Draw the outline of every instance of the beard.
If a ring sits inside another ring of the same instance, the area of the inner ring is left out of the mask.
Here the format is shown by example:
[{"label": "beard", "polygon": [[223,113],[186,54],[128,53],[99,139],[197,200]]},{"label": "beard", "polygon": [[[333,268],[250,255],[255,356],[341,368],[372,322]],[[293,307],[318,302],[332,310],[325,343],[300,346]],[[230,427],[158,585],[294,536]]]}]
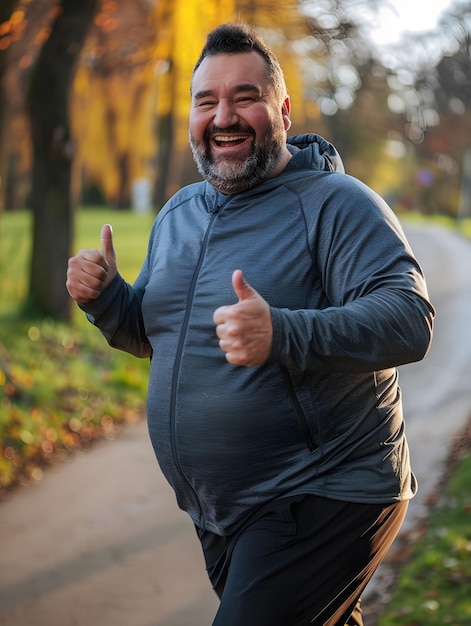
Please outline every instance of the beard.
[{"label": "beard", "polygon": [[199,173],[204,179],[220,191],[229,194],[236,193],[250,189],[271,176],[281,159],[286,141],[285,129],[282,125],[274,128],[272,134],[266,134],[257,144],[254,140],[249,156],[243,160],[227,159],[216,163],[211,152],[210,136],[216,133],[249,133],[253,136],[251,129],[244,128],[240,125],[235,125],[229,128],[222,129],[213,127],[205,132],[203,141],[198,143],[189,131],[189,140],[194,159]]}]

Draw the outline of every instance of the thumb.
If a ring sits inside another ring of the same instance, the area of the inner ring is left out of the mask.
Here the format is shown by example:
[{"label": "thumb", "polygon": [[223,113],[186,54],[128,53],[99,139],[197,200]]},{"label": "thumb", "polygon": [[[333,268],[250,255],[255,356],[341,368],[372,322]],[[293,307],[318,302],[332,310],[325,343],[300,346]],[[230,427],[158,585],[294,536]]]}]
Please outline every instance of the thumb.
[{"label": "thumb", "polygon": [[101,243],[101,247],[102,253],[106,260],[110,262],[116,262],[116,256],[113,244],[113,233],[111,224],[106,224],[102,227],[100,235]]},{"label": "thumb", "polygon": [[238,298],[240,302],[254,296],[258,295],[256,291],[244,280],[243,274],[241,270],[235,270],[232,277],[232,282],[234,291]]}]

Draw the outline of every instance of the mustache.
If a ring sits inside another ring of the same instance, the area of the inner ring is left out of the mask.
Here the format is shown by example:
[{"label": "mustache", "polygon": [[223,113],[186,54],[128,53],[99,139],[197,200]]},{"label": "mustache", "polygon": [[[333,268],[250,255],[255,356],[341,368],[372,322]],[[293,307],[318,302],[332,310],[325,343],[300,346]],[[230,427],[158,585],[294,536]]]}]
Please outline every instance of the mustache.
[{"label": "mustache", "polygon": [[244,126],[238,123],[228,127],[224,127],[212,126],[206,129],[205,134],[205,140],[209,141],[211,137],[216,134],[232,133],[236,134],[239,133],[248,134],[254,136],[254,132],[253,129],[247,126]]}]

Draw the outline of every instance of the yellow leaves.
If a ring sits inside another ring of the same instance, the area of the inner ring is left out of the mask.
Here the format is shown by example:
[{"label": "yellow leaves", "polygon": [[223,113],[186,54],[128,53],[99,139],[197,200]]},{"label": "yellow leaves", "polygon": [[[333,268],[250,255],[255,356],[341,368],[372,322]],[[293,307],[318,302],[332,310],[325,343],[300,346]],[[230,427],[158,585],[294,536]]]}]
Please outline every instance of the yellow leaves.
[{"label": "yellow leaves", "polygon": [[[303,98],[304,102],[304,106],[305,116],[308,121],[313,121],[317,122],[321,117],[321,110],[319,105],[317,101],[310,99],[304,100]],[[299,103],[294,102],[295,106]]]},{"label": "yellow leaves", "polygon": [[141,177],[150,177],[149,164],[155,152],[155,136],[151,133],[154,111],[153,102],[154,94],[147,64],[134,69],[132,80],[127,73],[115,72],[103,79],[91,74],[88,68],[81,68],[77,75],[75,86],[76,98],[73,105],[73,123],[74,135],[80,138],[78,160],[82,159],[86,160],[87,181],[97,181],[108,199],[116,199],[121,182],[121,172],[119,168],[119,160],[125,156],[131,181]]},{"label": "yellow leaves", "polygon": [[34,383],[34,378],[30,372],[23,368],[15,365],[13,365],[11,369],[11,375],[12,383],[15,387],[22,388],[31,388]]},{"label": "yellow leaves", "polygon": [[8,486],[14,482],[15,476],[15,465],[8,458],[4,458],[0,456],[0,466],[1,486]]},{"label": "yellow leaves", "polygon": [[74,82],[74,90],[77,95],[81,96],[86,94],[90,86],[90,78],[91,80],[90,72],[90,68],[84,65],[80,65],[77,70]]},{"label": "yellow leaves", "polygon": [[164,7],[165,3],[158,3],[151,17],[158,26],[158,38],[154,53],[156,73],[157,96],[156,107],[159,116],[164,117],[172,113],[175,131],[174,142],[179,150],[187,146],[187,132],[190,101],[189,86],[194,65],[204,44],[207,33],[220,23],[234,19],[236,11],[236,4],[234,0],[224,0],[201,3],[200,0],[188,0],[184,2],[175,2]]},{"label": "yellow leaves", "polygon": [[20,433],[20,439],[26,444],[30,444],[34,441],[34,437],[30,431],[23,429]]},{"label": "yellow leaves", "polygon": [[153,173],[150,169],[156,151],[153,127],[155,116],[155,89],[154,58],[149,46],[156,46],[156,26],[147,20],[149,10],[138,3],[122,3],[109,0],[103,2],[95,20],[95,27],[82,54],[83,61],[78,68],[74,83],[74,96],[71,101],[71,118],[73,134],[78,139],[78,151],[75,165],[78,181],[98,186],[108,202],[115,203],[126,200],[125,193],[129,195],[133,180],[142,177],[151,180]]},{"label": "yellow leaves", "polygon": [[26,24],[25,19],[25,11],[20,9],[13,12],[10,19],[0,24],[0,50],[5,50],[14,42],[19,40],[23,33]]},{"label": "yellow leaves", "polygon": [[104,0],[95,20],[95,29],[85,49],[75,78],[71,117],[74,135],[79,144],[75,167],[81,181],[98,186],[108,202],[114,203],[125,187],[130,191],[133,180],[143,177],[152,182],[156,179],[155,164],[159,148],[159,138],[155,129],[161,127],[158,119],[168,119],[172,129],[170,163],[172,189],[184,185],[183,172],[188,142],[187,134],[190,102],[189,88],[192,71],[209,31],[221,23],[233,20],[245,20],[256,25],[281,59],[293,105],[292,118],[301,127],[308,117],[319,119],[319,111],[306,111],[303,106],[304,90],[297,54],[291,44],[292,39],[305,36],[303,23],[294,0],[278,3],[266,0],[259,1],[212,0],[156,1],[145,11],[136,4],[119,3],[113,0]]},{"label": "yellow leaves", "polygon": [[19,25],[23,22],[25,17],[25,13],[24,10],[19,9],[21,10],[15,10],[12,14],[10,18],[10,22],[13,28],[13,29]]},{"label": "yellow leaves", "polygon": [[157,69],[157,115],[160,117],[164,117],[168,115],[172,109],[174,104],[172,72],[170,70],[170,64],[163,61],[161,61]]},{"label": "yellow leaves", "polygon": [[12,25],[10,20],[0,24],[0,37],[2,37],[10,33]]},{"label": "yellow leaves", "polygon": [[219,24],[231,20],[246,20],[259,28],[282,60],[287,82],[288,89],[293,101],[293,119],[302,123],[305,119],[303,86],[298,57],[294,52],[285,33],[289,29],[301,36],[303,27],[296,1],[288,0],[283,3],[223,0],[202,3],[198,0],[188,0],[184,2],[174,2],[165,12],[162,7],[168,3],[157,3],[153,16],[158,26],[158,41],[155,49],[157,84],[157,111],[159,116],[165,116],[172,112],[175,131],[174,140],[178,150],[187,145],[187,122],[189,110],[189,86],[192,70],[203,46],[208,32]]}]

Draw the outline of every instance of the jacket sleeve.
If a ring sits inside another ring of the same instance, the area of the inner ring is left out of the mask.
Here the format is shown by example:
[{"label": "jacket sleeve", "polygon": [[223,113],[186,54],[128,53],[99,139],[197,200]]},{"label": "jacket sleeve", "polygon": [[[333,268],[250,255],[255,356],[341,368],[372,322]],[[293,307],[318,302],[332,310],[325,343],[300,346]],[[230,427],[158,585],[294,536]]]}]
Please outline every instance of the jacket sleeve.
[{"label": "jacket sleeve", "polygon": [[292,369],[344,372],[365,372],[389,368],[422,359],[428,351],[432,336],[434,309],[429,301],[425,279],[394,213],[381,198],[357,180],[341,174],[333,174],[321,211],[314,216],[310,216],[310,206],[304,207],[309,238],[316,270],[320,275],[327,305],[323,308],[296,310],[272,307],[273,339],[269,361],[280,363]]},{"label": "jacket sleeve", "polygon": [[152,352],[144,327],[141,311],[141,305],[143,290],[137,285],[131,286],[118,274],[98,298],[85,305],[80,305],[81,309],[85,311],[90,322],[98,327],[108,342],[110,346],[132,354],[138,357],[150,357]]},{"label": "jacket sleeve", "polygon": [[148,282],[149,270],[149,257],[151,248],[152,234],[155,227],[155,221],[149,241],[149,247],[147,257],[136,280],[133,285],[128,284],[119,273],[115,277],[98,298],[79,307],[87,314],[88,320],[100,329],[110,346],[143,358],[152,356],[152,350],[146,334],[141,307],[145,288]]}]

